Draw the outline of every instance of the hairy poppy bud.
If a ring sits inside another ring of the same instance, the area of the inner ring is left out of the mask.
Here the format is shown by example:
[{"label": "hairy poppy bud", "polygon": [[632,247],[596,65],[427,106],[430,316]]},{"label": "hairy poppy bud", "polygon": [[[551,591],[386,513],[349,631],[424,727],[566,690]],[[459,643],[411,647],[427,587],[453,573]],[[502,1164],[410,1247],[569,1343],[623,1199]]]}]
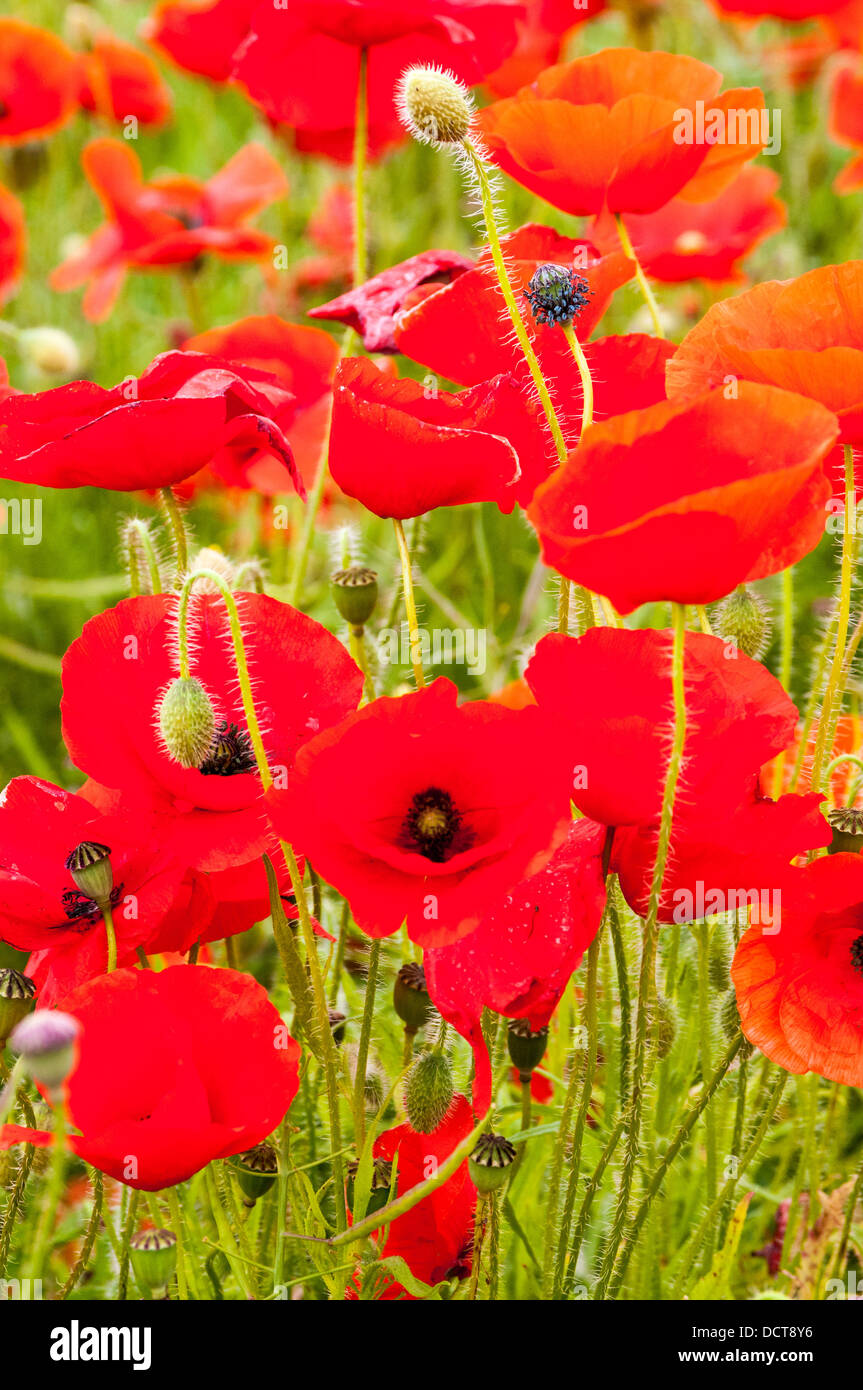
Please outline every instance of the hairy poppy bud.
[{"label": "hairy poppy bud", "polygon": [[[196,554],[189,567],[189,574],[199,574],[203,571],[210,571],[222,578],[228,587],[233,587],[236,571],[234,564],[218,547],[203,547]],[[195,592],[200,593],[220,593],[219,586],[211,579],[205,576],[195,581]]]},{"label": "hairy poppy bud", "polygon": [[719,604],[713,615],[713,631],[726,642],[730,642],[746,655],[754,659],[760,658],[766,650],[770,640],[772,624],[768,608],[759,595],[743,585]]},{"label": "hairy poppy bud", "polygon": [[42,377],[68,378],[76,374],[80,366],[80,353],[76,344],[69,334],[63,330],[52,326],[39,326],[22,331],[18,340],[19,351],[23,359]]},{"label": "hairy poppy bud", "polygon": [[[368,1215],[379,1211],[388,1201],[392,1179],[392,1162],[379,1157],[373,1160],[370,1191],[366,1214]],[[354,1212],[356,1179],[360,1163],[355,1159],[348,1164],[347,1173],[347,1198],[350,1209]]]},{"label": "hairy poppy bud", "polygon": [[137,1281],[143,1290],[155,1296],[163,1296],[176,1270],[177,1258],[177,1236],[167,1229],[146,1229],[136,1233],[129,1242],[131,1262]]},{"label": "hairy poppy bud", "polygon": [[416,66],[406,70],[400,81],[397,94],[397,102],[401,121],[416,140],[432,144],[449,144],[463,142],[468,135],[473,115],[473,104],[467,87],[452,74],[436,67]]},{"label": "hairy poppy bud", "polygon": [[193,677],[177,677],[166,690],[158,708],[159,728],[168,754],[184,768],[198,768],[205,760],[213,744],[215,735],[215,713],[209,696],[200,681]]},{"label": "hairy poppy bud", "polygon": [[483,1195],[489,1194],[500,1188],[506,1181],[509,1175],[509,1171],[517,1156],[515,1147],[502,1135],[487,1132],[482,1134],[469,1158],[469,1170],[470,1176],[479,1193]]},{"label": "hairy poppy bud", "polygon": [[110,857],[111,852],[110,847],[96,842],[82,842],[66,857],[65,866],[70,873],[76,886],[83,895],[99,905],[110,903],[113,886],[113,874]]},{"label": "hairy poppy bud", "polygon": [[33,980],[10,967],[2,967],[0,971],[0,1052],[14,1028],[32,1010],[36,988]]},{"label": "hairy poppy bud", "polygon": [[537,324],[567,324],[580,314],[591,296],[591,292],[588,281],[566,266],[555,263],[546,263],[539,266],[532,276],[525,294]]},{"label": "hairy poppy bud", "polygon": [[[741,1031],[741,1022],[735,993],[732,989],[726,996],[723,1002],[720,1016],[723,1033],[729,1042],[733,1041]],[[741,1060],[750,1056],[754,1050],[753,1045],[744,1037],[739,1054]]]},{"label": "hairy poppy bud", "polygon": [[510,1059],[518,1070],[520,1079],[524,1083],[529,1082],[531,1073],[541,1061],[545,1053],[549,1031],[547,1027],[534,1031],[530,1027],[529,1021],[524,1018],[509,1021],[507,1029],[507,1040]]},{"label": "hairy poppy bud", "polygon": [[828,848],[829,855],[842,852],[859,853],[863,847],[863,811],[850,807],[837,807],[827,812],[827,819],[834,836]]},{"label": "hairy poppy bud", "polygon": [[673,1005],[665,996],[657,995],[651,1004],[650,1013],[650,1027],[651,1037],[656,1053],[657,1060],[662,1061],[670,1054],[677,1031],[677,1016]]},{"label": "hairy poppy bud", "polygon": [[12,1049],[20,1054],[26,1073],[50,1092],[56,1091],[72,1071],[76,1061],[76,1042],[81,1029],[78,1021],[70,1015],[56,1010],[40,1010],[24,1018],[15,1028],[10,1037]]},{"label": "hairy poppy bud", "polygon": [[376,605],[378,597],[378,585],[376,572],[364,566],[353,566],[335,573],[331,576],[331,590],[336,607],[341,617],[355,628],[362,628],[368,622]]},{"label": "hairy poppy bud", "polygon": [[244,1205],[250,1208],[254,1207],[256,1201],[272,1187],[278,1177],[278,1156],[275,1149],[270,1143],[263,1141],[250,1150],[234,1156],[230,1159],[230,1164],[237,1177],[238,1184],[244,1195]]},{"label": "hairy poppy bud", "polygon": [[409,963],[402,966],[397,975],[393,992],[393,1004],[395,1011],[409,1033],[414,1033],[428,1022],[433,1009],[426,985],[425,971],[420,963]]},{"label": "hairy poppy bud", "polygon": [[727,942],[720,930],[715,930],[710,943],[708,969],[710,983],[716,991],[722,993],[730,988],[730,956]]},{"label": "hairy poppy bud", "polygon": [[452,1072],[449,1061],[442,1052],[432,1051],[423,1054],[415,1061],[408,1076],[405,1089],[405,1107],[410,1125],[416,1132],[427,1134],[433,1132],[444,1119],[452,1104],[454,1092]]}]

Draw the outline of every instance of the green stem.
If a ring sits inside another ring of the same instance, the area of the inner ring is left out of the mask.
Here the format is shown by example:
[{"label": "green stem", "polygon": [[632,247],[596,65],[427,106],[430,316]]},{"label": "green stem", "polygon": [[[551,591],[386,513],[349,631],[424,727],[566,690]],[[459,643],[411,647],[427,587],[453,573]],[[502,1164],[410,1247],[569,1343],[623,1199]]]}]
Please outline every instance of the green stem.
[{"label": "green stem", "polygon": [[843,692],[841,677],[845,658],[845,647],[849,623],[853,575],[854,529],[851,518],[855,515],[856,497],[853,451],[850,445],[845,445],[845,507],[842,543],[840,589],[837,629],[833,658],[822,703],[810,784],[813,791],[822,791],[821,770],[827,747],[827,737],[834,706],[838,699],[840,709]]},{"label": "green stem", "polygon": [[365,1135],[365,1111],[366,1107],[365,1092],[366,1072],[374,1013],[375,997],[381,950],[381,939],[374,939],[370,947],[362,1024],[356,1058],[356,1070],[354,1090],[354,1115],[355,1141],[358,1154],[362,1151]]},{"label": "green stem", "polygon": [[563,331],[572,354],[577,364],[581,380],[583,400],[581,431],[583,437],[584,431],[593,423],[594,396],[592,380],[588,364],[584,352],[575,332],[572,322],[562,324]]},{"label": "green stem", "polygon": [[355,210],[354,235],[353,285],[355,289],[367,279],[367,247],[365,189],[365,180],[368,152],[368,98],[367,94],[368,50],[362,47],[359,56],[359,69],[355,113],[355,127],[353,157],[354,206]]},{"label": "green stem", "polygon": [[569,1236],[580,1172],[582,1144],[594,1083],[598,1048],[597,991],[600,935],[598,931],[588,950],[588,965],[584,991],[584,1022],[587,1034],[587,1053],[582,1091],[569,1162],[569,1170],[559,1236],[552,1298],[560,1299],[564,1276]]},{"label": "green stem", "polygon": [[393,522],[400,558],[405,606],[408,624],[412,666],[417,690],[424,688],[425,682],[421,660],[419,630],[410,554],[402,522],[394,517]]},{"label": "green stem", "polygon": [[160,500],[172,538],[177,570],[178,580],[182,581],[185,577],[188,566],[188,541],[186,528],[181,509],[172,488],[168,487],[160,489]]},{"label": "green stem", "polygon": [[113,912],[109,899],[99,904],[105,926],[107,946],[107,974],[113,973],[117,966],[117,941],[113,918]]},{"label": "green stem", "polygon": [[656,336],[664,339],[665,335],[660,316],[658,303],[651,287],[635,252],[627,229],[621,215],[617,213],[616,222],[621,243],[625,256],[634,262],[636,279],[652,318]]},{"label": "green stem", "polygon": [[54,1103],[54,1127],[51,1175],[33,1247],[30,1278],[37,1280],[42,1280],[51,1249],[57,1211],[64,1187],[67,1147],[67,1121],[65,1096],[61,1093]]}]

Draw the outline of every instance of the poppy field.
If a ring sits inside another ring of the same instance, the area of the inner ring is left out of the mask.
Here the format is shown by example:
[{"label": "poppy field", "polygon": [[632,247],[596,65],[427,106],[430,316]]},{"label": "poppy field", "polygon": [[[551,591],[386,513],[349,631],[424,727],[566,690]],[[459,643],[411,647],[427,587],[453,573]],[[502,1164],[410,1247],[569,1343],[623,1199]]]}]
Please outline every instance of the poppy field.
[{"label": "poppy field", "polygon": [[782,1305],[856,1299],[863,1294],[863,593],[858,536],[863,472],[863,0],[15,0],[0,21],[0,1170],[0,1299],[25,1303],[507,1301]]}]

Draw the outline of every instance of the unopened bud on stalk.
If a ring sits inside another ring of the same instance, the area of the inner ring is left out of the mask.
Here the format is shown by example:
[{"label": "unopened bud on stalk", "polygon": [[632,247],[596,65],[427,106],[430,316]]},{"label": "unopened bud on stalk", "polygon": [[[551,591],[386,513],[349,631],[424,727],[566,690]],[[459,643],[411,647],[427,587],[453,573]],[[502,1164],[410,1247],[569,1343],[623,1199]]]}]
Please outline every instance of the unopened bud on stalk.
[{"label": "unopened bud on stalk", "polygon": [[420,963],[409,963],[402,966],[397,975],[393,992],[393,1003],[395,1011],[409,1033],[415,1033],[427,1023],[432,1011],[431,999],[428,993],[424,968]]},{"label": "unopened bud on stalk", "polygon": [[492,1193],[500,1188],[507,1181],[512,1166],[516,1159],[516,1149],[504,1136],[487,1132],[481,1135],[469,1159],[469,1174],[479,1193],[485,1195]]},{"label": "unopened bud on stalk", "polygon": [[[392,1162],[379,1157],[373,1160],[370,1191],[366,1214],[370,1215],[378,1211],[387,1204],[392,1180]],[[347,1196],[348,1206],[353,1214],[355,1206],[355,1185],[360,1162],[354,1160],[347,1165]]]},{"label": "unopened bud on stalk", "polygon": [[244,1195],[244,1205],[250,1208],[254,1207],[256,1201],[268,1191],[276,1181],[278,1176],[278,1156],[274,1147],[265,1141],[260,1143],[250,1150],[232,1157],[229,1162],[236,1175],[239,1186]]},{"label": "unopened bud on stalk", "polygon": [[52,326],[46,325],[23,330],[18,339],[18,347],[23,360],[44,377],[69,378],[76,374],[80,366],[80,352],[75,342],[66,331]]},{"label": "unopened bud on stalk", "polygon": [[176,1269],[177,1261],[177,1237],[172,1231],[165,1229],[147,1229],[138,1232],[131,1238],[129,1245],[131,1261],[136,1279],[140,1286],[153,1296],[164,1296]]},{"label": "unopened bud on stalk", "polygon": [[828,854],[846,852],[858,854],[863,848],[863,811],[852,807],[837,807],[827,812],[827,819],[834,836],[828,848]]},{"label": "unopened bud on stalk", "polygon": [[78,890],[86,897],[101,906],[110,903],[114,882],[109,847],[101,843],[87,841],[81,843],[69,853],[65,861],[65,867],[69,871]]},{"label": "unopened bud on stalk", "polygon": [[331,578],[331,588],[333,599],[340,616],[354,628],[363,628],[373,613],[378,597],[378,585],[376,572],[364,566],[354,566],[334,573]]},{"label": "unopened bud on stalk", "polygon": [[2,967],[0,971],[0,1053],[6,1041],[18,1023],[31,1012],[34,1003],[36,987],[32,979],[10,967]]},{"label": "unopened bud on stalk", "polygon": [[432,1051],[423,1054],[416,1060],[409,1072],[405,1088],[405,1107],[410,1125],[415,1132],[426,1134],[433,1132],[444,1119],[452,1104],[454,1092],[452,1070],[449,1061],[442,1052]]},{"label": "unopened bud on stalk", "polygon": [[414,66],[405,71],[398,85],[396,96],[400,119],[411,135],[420,142],[437,145],[462,143],[469,134],[474,108],[468,88],[451,73],[433,66]]},{"label": "unopened bud on stalk", "polygon": [[[203,547],[198,551],[189,567],[189,575],[198,574],[203,571],[210,571],[221,577],[229,588],[233,586],[236,571],[233,563],[218,547]],[[196,593],[220,593],[215,582],[204,575],[195,582]]]},{"label": "unopened bud on stalk", "polygon": [[726,642],[730,642],[747,656],[758,660],[766,650],[770,640],[772,624],[768,608],[760,596],[745,586],[740,586],[736,591],[720,602],[713,615],[713,628],[715,633]]},{"label": "unopened bud on stalk", "polygon": [[24,1018],[15,1028],[10,1037],[11,1048],[20,1054],[25,1072],[35,1081],[44,1086],[49,1093],[56,1092],[75,1067],[80,1023],[71,1015],[55,1010],[40,1010]]},{"label": "unopened bud on stalk", "polygon": [[510,1059],[518,1070],[520,1079],[524,1085],[530,1082],[531,1073],[541,1062],[546,1050],[549,1030],[545,1027],[533,1031],[527,1019],[509,1020],[507,1028],[507,1040]]},{"label": "unopened bud on stalk", "polygon": [[213,744],[215,735],[215,712],[209,696],[200,681],[193,677],[177,677],[167,688],[158,707],[159,728],[168,754],[184,768],[198,768],[205,760]]}]

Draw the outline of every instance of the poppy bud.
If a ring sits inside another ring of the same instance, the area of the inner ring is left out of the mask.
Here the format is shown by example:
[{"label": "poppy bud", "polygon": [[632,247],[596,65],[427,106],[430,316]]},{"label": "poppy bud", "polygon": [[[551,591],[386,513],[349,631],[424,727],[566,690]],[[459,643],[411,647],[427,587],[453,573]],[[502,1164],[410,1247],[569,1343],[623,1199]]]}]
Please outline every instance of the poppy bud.
[{"label": "poppy bud", "polygon": [[274,1147],[265,1141],[260,1143],[250,1150],[234,1156],[230,1159],[230,1165],[236,1175],[239,1186],[244,1195],[244,1205],[250,1208],[254,1207],[256,1201],[272,1187],[278,1177],[278,1156]]},{"label": "poppy bud", "polygon": [[192,677],[178,677],[167,688],[158,707],[159,728],[168,754],[184,768],[198,768],[205,760],[213,744],[215,735],[215,713],[209,696],[200,681]]},{"label": "poppy bud", "polygon": [[70,873],[76,886],[83,895],[99,905],[110,903],[113,886],[113,874],[110,857],[111,851],[109,847],[99,843],[86,841],[79,844],[66,858],[65,867]]},{"label": "poppy bud", "polygon": [[492,1194],[505,1183],[509,1175],[509,1171],[517,1156],[515,1147],[502,1135],[487,1132],[482,1134],[469,1158],[469,1174],[480,1195]]},{"label": "poppy bud", "polygon": [[[726,996],[721,1009],[721,1024],[724,1036],[730,1043],[741,1033],[741,1022],[735,993],[732,989]],[[739,1054],[741,1060],[751,1056],[754,1050],[753,1045],[744,1037]]]},{"label": "poppy bud", "polygon": [[12,1049],[20,1054],[26,1073],[50,1092],[57,1091],[73,1069],[76,1062],[76,1044],[80,1029],[78,1021],[70,1015],[56,1010],[40,1010],[24,1018],[15,1028],[10,1037]]},{"label": "poppy bud", "polygon": [[536,322],[540,324],[568,324],[583,311],[591,295],[588,281],[574,272],[571,268],[555,263],[543,263],[535,271],[524,294],[529,303]]},{"label": "poppy bud", "polygon": [[509,1021],[507,1029],[507,1040],[510,1059],[518,1070],[521,1083],[529,1083],[531,1073],[541,1061],[545,1053],[549,1031],[547,1026],[533,1032],[527,1019],[518,1019]]},{"label": "poppy bud", "polygon": [[136,1279],[142,1289],[154,1296],[163,1296],[176,1269],[177,1259],[177,1236],[167,1229],[146,1229],[136,1233],[129,1242],[130,1256]]},{"label": "poppy bud", "polygon": [[763,655],[770,640],[772,623],[768,609],[762,598],[742,584],[736,591],[720,602],[714,613],[713,620],[714,632],[725,641],[731,643],[750,658],[757,659]]},{"label": "poppy bud", "polygon": [[[392,1180],[392,1163],[379,1157],[373,1160],[370,1192],[366,1213],[368,1215],[378,1211],[387,1204]],[[353,1160],[347,1166],[347,1193],[348,1205],[353,1213],[355,1198],[355,1184],[360,1162]]]},{"label": "poppy bud", "polygon": [[828,848],[829,855],[842,852],[859,853],[863,847],[863,811],[850,807],[837,807],[827,812],[827,819],[834,836]]},{"label": "poppy bud", "polygon": [[21,356],[41,377],[69,378],[76,374],[80,366],[80,354],[77,345],[68,333],[61,329],[45,325],[23,330],[19,336],[18,345]]},{"label": "poppy bud", "polygon": [[452,1104],[454,1092],[452,1072],[449,1061],[442,1052],[432,1051],[421,1055],[413,1065],[408,1076],[405,1089],[405,1107],[410,1125],[416,1132],[426,1134],[433,1132],[444,1119]]},{"label": "poppy bud", "polygon": [[650,1022],[651,1036],[657,1060],[662,1061],[668,1056],[672,1048],[677,1030],[677,1016],[673,1005],[665,996],[657,995],[652,1003],[650,1011]]},{"label": "poppy bud", "polygon": [[14,1028],[32,1010],[36,987],[33,980],[10,967],[0,968],[0,1051]]},{"label": "poppy bud", "polygon": [[[203,547],[198,551],[189,567],[189,575],[198,574],[206,570],[213,572],[220,576],[228,587],[233,587],[236,572],[233,562],[217,547]],[[218,584],[205,576],[195,581],[195,589],[197,593],[219,593]]]},{"label": "poppy bud", "polygon": [[450,73],[435,67],[417,66],[407,70],[402,76],[397,93],[397,101],[402,122],[415,139],[424,143],[439,144],[462,143],[468,135],[473,115],[473,105],[468,89]]},{"label": "poppy bud", "polygon": [[363,628],[371,616],[378,599],[377,573],[365,566],[353,566],[335,573],[331,576],[331,588],[334,601],[340,616],[354,628]]},{"label": "poppy bud", "polygon": [[414,1033],[428,1022],[433,1007],[427,989],[424,967],[418,963],[409,963],[402,966],[397,975],[393,992],[393,1004],[395,1011],[409,1033]]},{"label": "poppy bud", "polygon": [[708,971],[710,983],[717,992],[725,992],[730,986],[730,959],[727,941],[719,931],[715,931],[710,944]]}]

